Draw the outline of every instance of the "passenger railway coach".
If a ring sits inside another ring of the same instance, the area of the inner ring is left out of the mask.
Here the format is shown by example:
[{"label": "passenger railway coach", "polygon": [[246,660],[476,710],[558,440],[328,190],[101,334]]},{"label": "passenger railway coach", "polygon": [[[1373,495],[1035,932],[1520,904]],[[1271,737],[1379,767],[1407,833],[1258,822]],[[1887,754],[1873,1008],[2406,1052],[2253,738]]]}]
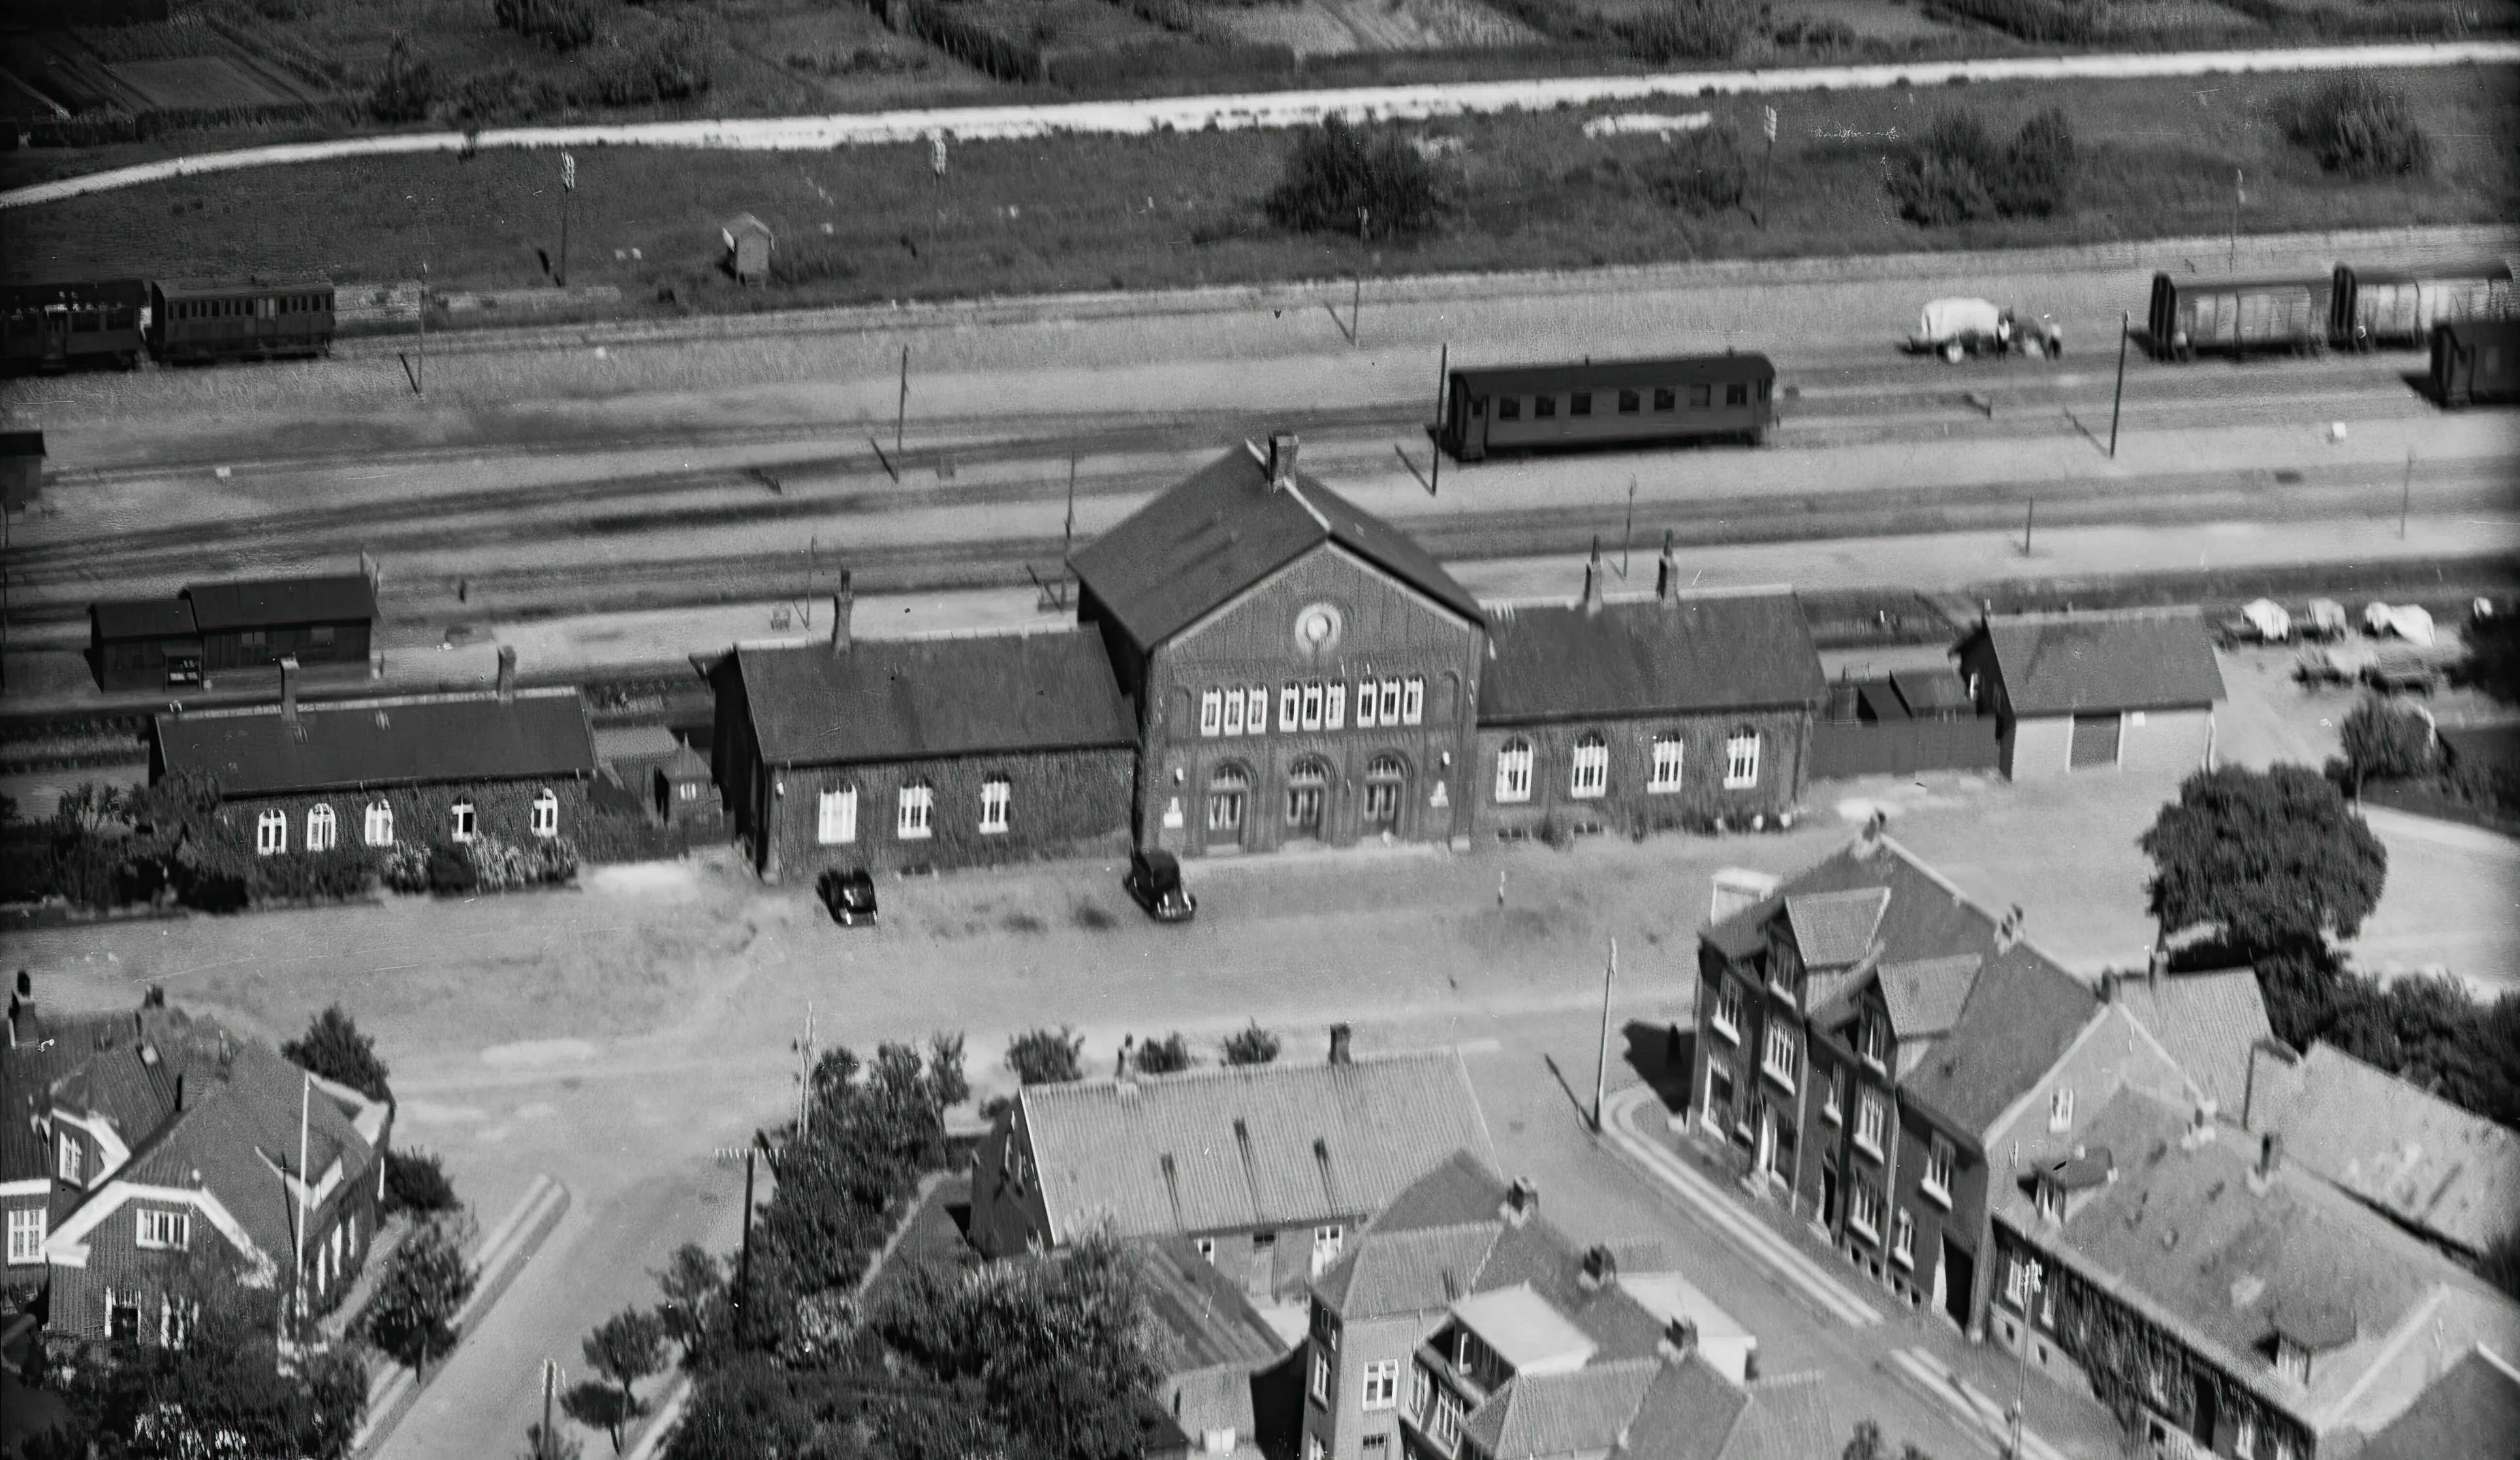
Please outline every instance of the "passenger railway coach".
[{"label": "passenger railway coach", "polygon": [[151,354],[164,364],[250,358],[310,357],[328,354],[335,328],[334,286],[319,278],[268,283],[155,283],[150,286],[152,312],[147,340]]},{"label": "passenger railway coach", "polygon": [[1775,367],[1764,354],[1729,354],[1588,363],[1574,366],[1452,371],[1446,382],[1443,411],[1435,432],[1440,448],[1465,463],[1496,453],[1582,445],[1635,444],[1732,437],[1759,445],[1774,420]]},{"label": "passenger railway coach", "polygon": [[110,364],[128,369],[136,364],[143,344],[141,311],[148,300],[147,286],[139,279],[0,286],[0,367],[11,373],[66,370],[79,365]]}]

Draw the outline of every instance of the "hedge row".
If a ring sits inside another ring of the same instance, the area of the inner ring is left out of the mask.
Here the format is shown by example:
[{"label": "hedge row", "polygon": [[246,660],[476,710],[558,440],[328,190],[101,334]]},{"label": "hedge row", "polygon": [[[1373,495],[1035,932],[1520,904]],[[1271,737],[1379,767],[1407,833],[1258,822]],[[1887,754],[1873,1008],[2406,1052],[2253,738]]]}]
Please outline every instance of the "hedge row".
[{"label": "hedge row", "polygon": [[1045,53],[1042,58],[1044,79],[1069,87],[1104,86],[1155,78],[1194,78],[1240,75],[1282,75],[1292,73],[1298,64],[1292,48],[1282,44],[1206,44],[1166,38],[1104,46],[1076,48]]},{"label": "hedge row", "polygon": [[2094,39],[2100,31],[2101,10],[2093,0],[1936,0],[1941,7],[1984,22],[2027,40],[2053,42],[2085,42]]}]

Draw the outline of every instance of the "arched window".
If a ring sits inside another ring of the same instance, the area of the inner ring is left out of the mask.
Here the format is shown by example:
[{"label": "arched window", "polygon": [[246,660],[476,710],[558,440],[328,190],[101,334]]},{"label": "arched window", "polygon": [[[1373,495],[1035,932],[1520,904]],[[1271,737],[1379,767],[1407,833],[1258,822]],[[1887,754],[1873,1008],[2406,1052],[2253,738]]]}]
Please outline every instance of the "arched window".
[{"label": "arched window", "polygon": [[1372,761],[1367,772],[1363,815],[1369,827],[1392,827],[1398,822],[1407,770],[1397,756],[1379,755]]},{"label": "arched window", "polygon": [[458,801],[451,809],[450,839],[459,844],[469,843],[474,838],[477,828],[477,816],[473,804],[468,801]]},{"label": "arched window", "polygon": [[532,804],[529,824],[532,835],[541,838],[556,837],[559,831],[560,812],[559,799],[554,791],[546,787],[539,791]]},{"label": "arched window", "polygon": [[933,789],[929,782],[922,778],[901,787],[897,800],[897,836],[903,839],[923,839],[932,835]]},{"label": "arched window", "polygon": [[1247,773],[1238,765],[1226,765],[1215,770],[1208,778],[1206,823],[1211,836],[1224,841],[1238,837],[1243,823],[1246,799],[1249,783]]},{"label": "arched window", "polygon": [[337,818],[333,808],[327,804],[319,804],[308,810],[306,821],[305,850],[312,852],[333,850],[337,843]]},{"label": "arched window", "polygon": [[1297,763],[1288,773],[1285,808],[1285,823],[1291,832],[1300,836],[1319,835],[1322,826],[1328,775],[1327,768],[1318,760],[1308,758]]},{"label": "arched window", "polygon": [[256,855],[267,856],[285,852],[287,844],[288,818],[285,813],[275,810],[259,813],[256,825]]},{"label": "arched window", "polygon": [[1735,789],[1755,786],[1760,778],[1761,736],[1754,729],[1745,726],[1736,729],[1727,740],[1727,761],[1726,787]]},{"label": "arched window", "polygon": [[1648,793],[1674,793],[1682,788],[1684,762],[1684,742],[1677,733],[1665,733],[1654,737],[1651,748],[1652,758]]},{"label": "arched window", "polygon": [[395,842],[393,811],[389,804],[381,800],[368,806],[365,812],[364,840],[369,847],[391,847]]},{"label": "arched window", "polygon": [[1579,739],[1573,752],[1571,766],[1570,796],[1579,799],[1600,798],[1605,792],[1608,756],[1605,738],[1598,732],[1588,732]]},{"label": "arched window", "polygon": [[1518,737],[1506,741],[1499,751],[1494,799],[1500,803],[1527,802],[1531,795],[1534,756],[1530,742]]},{"label": "arched window", "polygon": [[1006,776],[992,776],[984,781],[981,791],[979,828],[982,833],[996,834],[1008,832],[1012,794],[1012,783]]}]

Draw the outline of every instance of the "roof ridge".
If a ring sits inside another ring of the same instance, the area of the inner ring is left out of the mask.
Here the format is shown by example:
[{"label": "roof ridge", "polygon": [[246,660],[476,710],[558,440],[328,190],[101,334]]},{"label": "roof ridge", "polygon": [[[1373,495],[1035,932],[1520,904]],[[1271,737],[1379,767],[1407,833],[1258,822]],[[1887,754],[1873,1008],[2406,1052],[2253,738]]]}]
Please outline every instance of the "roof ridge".
[{"label": "roof ridge", "polygon": [[1197,1083],[1234,1079],[1260,1080],[1282,1072],[1306,1072],[1350,1067],[1442,1061],[1460,1058],[1458,1049],[1446,1045],[1440,1048],[1388,1051],[1355,1056],[1347,1061],[1274,1062],[1247,1066],[1220,1065],[1156,1075],[1101,1078],[1021,1086],[1025,1094],[1062,1092],[1081,1093],[1117,1090],[1124,1085],[1139,1093],[1151,1088],[1181,1087]]},{"label": "roof ridge", "polygon": [[[345,712],[428,705],[537,700],[577,697],[581,691],[574,686],[519,687],[504,697],[495,689],[412,694],[352,699],[302,699],[296,708],[301,716],[319,713]],[[190,721],[282,715],[285,706],[274,703],[161,712],[158,718]]]},{"label": "roof ridge", "polygon": [[1302,494],[1300,480],[1291,474],[1281,488],[1305,510],[1328,536],[1335,538],[1339,535],[1327,516]]}]

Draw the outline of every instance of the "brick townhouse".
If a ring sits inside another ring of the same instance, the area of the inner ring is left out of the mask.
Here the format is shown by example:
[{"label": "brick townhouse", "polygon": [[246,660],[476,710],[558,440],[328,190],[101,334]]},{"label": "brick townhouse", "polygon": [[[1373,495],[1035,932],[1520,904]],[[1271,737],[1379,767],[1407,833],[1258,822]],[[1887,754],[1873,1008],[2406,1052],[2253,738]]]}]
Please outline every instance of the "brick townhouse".
[{"label": "brick townhouse", "polygon": [[311,1307],[320,1305],[355,1277],[377,1230],[391,1108],[299,1069],[263,1044],[235,1037],[214,1022],[153,1002],[130,1014],[65,1016],[43,1012],[22,995],[12,1011],[6,1092],[12,1135],[5,1148],[9,1268],[14,1286],[40,1288],[47,1334],[70,1340],[179,1341],[202,1294],[225,1276],[254,1286],[283,1285],[301,1257],[297,1290]]}]

